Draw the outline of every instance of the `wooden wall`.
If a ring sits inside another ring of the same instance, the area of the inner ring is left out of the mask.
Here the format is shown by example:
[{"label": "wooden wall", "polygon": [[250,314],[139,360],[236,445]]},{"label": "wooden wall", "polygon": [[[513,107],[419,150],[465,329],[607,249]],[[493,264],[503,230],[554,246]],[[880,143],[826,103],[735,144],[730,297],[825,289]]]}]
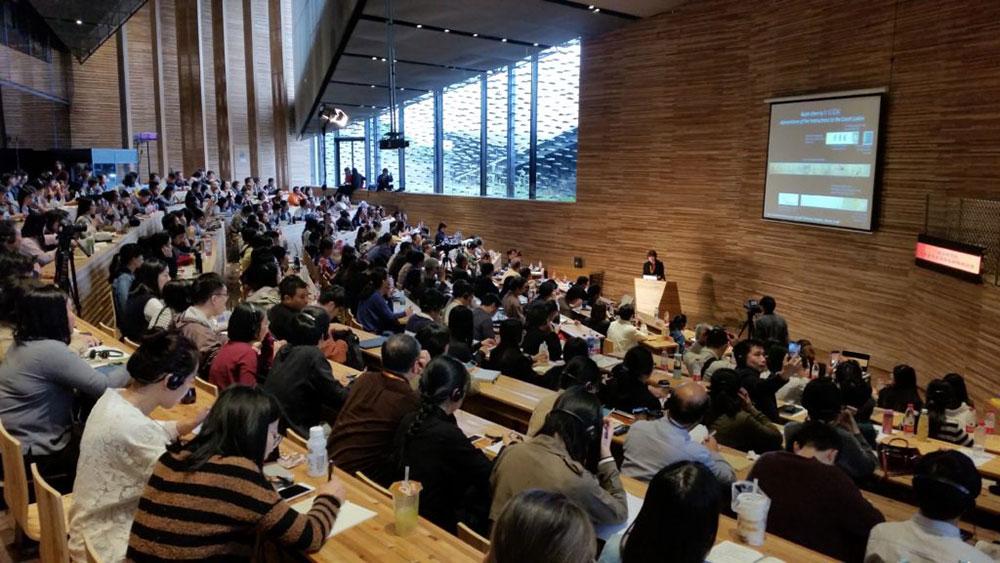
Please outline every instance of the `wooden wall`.
[{"label": "wooden wall", "polygon": [[[923,383],[953,370],[966,374],[977,399],[1000,390],[1000,332],[993,328],[1000,314],[1000,288],[973,285],[914,267],[911,253],[922,224],[926,194],[1000,196],[1000,3],[960,0],[944,3],[926,0],[856,2],[703,0],[586,42],[583,48],[577,202],[570,204],[493,200],[409,194],[374,194],[371,199],[405,207],[412,217],[483,235],[493,247],[519,246],[530,260],[543,259],[562,274],[604,270],[610,294],[628,292],[648,248],[656,248],[679,286],[683,308],[692,321],[712,320],[739,326],[743,302],[752,295],[773,294],[795,337],[810,338],[823,350],[844,348],[872,353],[874,367],[888,369],[901,362],[914,364]],[[888,86],[889,90],[880,227],[874,234],[859,234],[761,221],[768,120],[767,97]],[[584,270],[571,268],[573,255],[585,257]]]},{"label": "wooden wall", "polygon": [[[165,174],[168,170],[221,169],[226,139],[230,145],[234,180],[255,174],[265,178],[275,176],[279,166],[285,167],[284,176],[305,184],[309,178],[309,142],[281,138],[274,119],[289,120],[289,107],[295,100],[292,58],[291,0],[150,0],[123,26],[126,49],[120,51],[115,36],[108,40],[81,66],[67,54],[55,52],[53,63],[44,63],[0,45],[0,90],[3,94],[5,127],[33,148],[72,147],[122,147],[123,142],[119,80],[124,75],[130,128],[125,138],[141,131],[157,131],[162,139],[150,145],[152,170]],[[190,60],[200,44],[200,67],[194,69],[194,93],[201,95],[202,117],[185,121],[192,106],[184,89],[180,61]],[[224,33],[224,63],[218,66],[225,71],[226,94],[219,99],[228,111],[229,120],[221,119],[215,95],[219,82],[213,48]],[[287,96],[272,96],[271,52],[280,53]],[[249,142],[247,60],[252,60],[250,83],[254,85],[257,143]],[[178,41],[179,14],[196,18],[189,29],[197,28],[198,41]],[[184,142],[191,142],[197,128],[184,126],[204,122],[204,153],[196,149],[185,157]],[[66,100],[61,111],[51,110],[52,102],[4,85],[4,81]],[[286,17],[272,30],[269,14],[270,2],[276,3],[275,10]],[[222,21],[213,21],[213,2],[220,2],[224,13]],[[139,169],[144,179],[149,169],[145,152]],[[163,81],[157,89],[155,68],[158,60]],[[154,21],[159,22],[159,50],[154,39]],[[272,52],[271,33],[277,34],[278,48]],[[276,150],[276,142],[286,147],[283,151]],[[246,8],[250,9],[251,18],[244,18]],[[257,162],[257,170],[251,170],[251,162]],[[122,61],[125,74],[118,72]]]}]

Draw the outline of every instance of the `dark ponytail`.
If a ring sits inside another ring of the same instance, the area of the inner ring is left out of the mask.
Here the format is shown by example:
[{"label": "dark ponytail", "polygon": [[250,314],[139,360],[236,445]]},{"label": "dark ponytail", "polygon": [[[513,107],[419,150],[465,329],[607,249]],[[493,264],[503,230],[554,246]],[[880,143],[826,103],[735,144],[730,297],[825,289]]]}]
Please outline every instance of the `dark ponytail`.
[{"label": "dark ponytail", "polygon": [[116,277],[127,269],[128,264],[136,257],[142,256],[142,248],[136,243],[127,243],[121,247],[118,253],[114,255],[111,261],[109,269],[109,283],[114,281]]},{"label": "dark ponytail", "polygon": [[167,377],[180,377],[181,381],[196,371],[198,364],[198,349],[192,341],[177,332],[154,329],[147,332],[142,338],[139,348],[132,354],[127,363],[127,370],[132,379],[142,385],[148,385],[156,383]]},{"label": "dark ponytail", "polygon": [[444,402],[461,400],[467,393],[470,381],[468,372],[463,364],[450,356],[441,355],[429,362],[422,373],[420,381],[421,403],[416,415],[406,430],[404,441],[404,447],[409,440],[417,434],[424,423]]}]

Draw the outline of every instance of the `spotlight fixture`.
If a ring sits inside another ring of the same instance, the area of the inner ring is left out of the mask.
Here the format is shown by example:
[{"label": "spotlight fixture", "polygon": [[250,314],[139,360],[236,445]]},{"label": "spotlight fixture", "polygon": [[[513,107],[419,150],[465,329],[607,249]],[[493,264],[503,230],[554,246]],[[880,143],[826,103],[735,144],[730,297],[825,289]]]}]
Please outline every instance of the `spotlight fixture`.
[{"label": "spotlight fixture", "polygon": [[370,88],[374,88],[372,89],[376,88],[376,85],[375,84],[371,84],[370,87]]},{"label": "spotlight fixture", "polygon": [[76,22],[75,20],[76,25],[81,25],[83,24],[82,20],[77,19]]},{"label": "spotlight fixture", "polygon": [[447,29],[447,28],[442,31],[445,33],[450,33],[450,29]]},{"label": "spotlight fixture", "polygon": [[479,35],[478,33],[474,33],[473,32],[472,37],[478,37]]},{"label": "spotlight fixture", "polygon": [[321,120],[328,123],[338,129],[345,127],[349,121],[349,116],[340,108],[324,106],[320,112],[320,116]]},{"label": "spotlight fixture", "polygon": [[534,43],[533,44],[534,47],[539,47],[539,43],[536,42]]},{"label": "spotlight fixture", "polygon": [[502,37],[501,42],[506,43],[508,41],[507,38],[503,38]]},{"label": "spotlight fixture", "polygon": [[595,8],[593,11],[594,14],[596,14],[600,12],[600,8]]},{"label": "spotlight fixture", "polygon": [[388,60],[384,57],[380,58],[381,62],[385,62]]},{"label": "spotlight fixture", "polygon": [[588,10],[594,10],[595,8],[595,6],[593,5],[589,5],[588,8]]},{"label": "spotlight fixture", "polygon": [[417,24],[416,27],[417,29],[421,29],[423,27],[422,24]]},{"label": "spotlight fixture", "polygon": [[371,60],[375,61],[378,60],[378,57],[374,56],[373,57],[372,55]]}]

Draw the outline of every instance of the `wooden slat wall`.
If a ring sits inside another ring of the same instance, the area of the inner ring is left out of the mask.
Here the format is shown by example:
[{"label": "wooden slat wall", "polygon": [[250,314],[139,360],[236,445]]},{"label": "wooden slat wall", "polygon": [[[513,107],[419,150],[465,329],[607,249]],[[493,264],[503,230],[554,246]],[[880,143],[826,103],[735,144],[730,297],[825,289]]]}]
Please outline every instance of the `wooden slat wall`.
[{"label": "wooden slat wall", "polygon": [[[268,0],[249,0],[253,5],[253,24],[252,39],[254,54],[255,81],[256,87],[258,142],[260,165],[258,175],[263,181],[275,175],[275,155],[273,135],[275,114],[271,86],[271,72],[269,35],[271,31],[268,13]],[[280,114],[287,116],[287,110]]]},{"label": "wooden slat wall", "polygon": [[[87,61],[86,65],[80,65],[75,62],[71,63],[70,110],[71,134],[73,147],[120,147],[122,136],[117,81],[117,42],[112,38],[104,43]],[[22,116],[30,121],[31,116]]]},{"label": "wooden slat wall", "polygon": [[[967,375],[974,396],[980,400],[1000,388],[1000,333],[992,326],[1000,313],[1000,289],[981,287],[913,267],[912,250],[923,220],[925,194],[1000,196],[1000,64],[1000,4],[969,0],[843,3],[818,0],[748,2],[715,0],[694,2],[586,43],[583,51],[577,203],[561,204],[402,194],[376,194],[371,199],[405,207],[412,217],[481,234],[495,247],[518,246],[530,260],[541,258],[565,274],[603,270],[611,295],[627,292],[648,248],[656,248],[679,286],[683,308],[690,318],[739,323],[744,299],[764,293],[774,295],[795,336],[811,338],[821,349],[847,348],[872,353],[874,367],[886,369],[904,361],[916,367],[922,383],[954,370]],[[890,87],[879,230],[867,235],[761,221],[769,97],[880,86]],[[586,258],[583,271],[570,268],[573,255]]]},{"label": "wooden slat wall", "polygon": [[[127,61],[128,65],[129,91],[133,133],[157,131],[155,96],[157,92],[154,88],[153,43],[151,39],[152,13],[151,9],[152,3],[147,3],[132,16],[123,28],[127,31],[128,51]],[[162,167],[157,147],[158,142],[148,144],[151,158],[147,159],[145,143],[141,145],[140,181],[145,182],[150,171],[150,162],[154,171],[161,171]]]},{"label": "wooden slat wall", "polygon": [[234,163],[234,177],[241,181],[250,174],[250,153],[246,67],[244,60],[244,36],[243,1],[234,2],[230,1],[226,6],[227,12],[226,31],[228,44],[227,49],[229,80],[227,84],[229,91],[230,129]]}]

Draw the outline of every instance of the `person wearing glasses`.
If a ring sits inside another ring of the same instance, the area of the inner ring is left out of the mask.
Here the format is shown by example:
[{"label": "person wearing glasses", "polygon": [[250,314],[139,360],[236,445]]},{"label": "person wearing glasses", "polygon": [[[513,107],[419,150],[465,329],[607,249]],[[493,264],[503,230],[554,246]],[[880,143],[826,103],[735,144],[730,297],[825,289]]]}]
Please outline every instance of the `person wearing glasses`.
[{"label": "person wearing glasses", "polygon": [[175,321],[176,329],[195,344],[199,352],[199,375],[206,379],[213,360],[227,339],[218,329],[216,318],[226,311],[226,305],[228,298],[228,291],[222,277],[215,273],[205,273],[196,278],[191,290],[192,304]]}]

